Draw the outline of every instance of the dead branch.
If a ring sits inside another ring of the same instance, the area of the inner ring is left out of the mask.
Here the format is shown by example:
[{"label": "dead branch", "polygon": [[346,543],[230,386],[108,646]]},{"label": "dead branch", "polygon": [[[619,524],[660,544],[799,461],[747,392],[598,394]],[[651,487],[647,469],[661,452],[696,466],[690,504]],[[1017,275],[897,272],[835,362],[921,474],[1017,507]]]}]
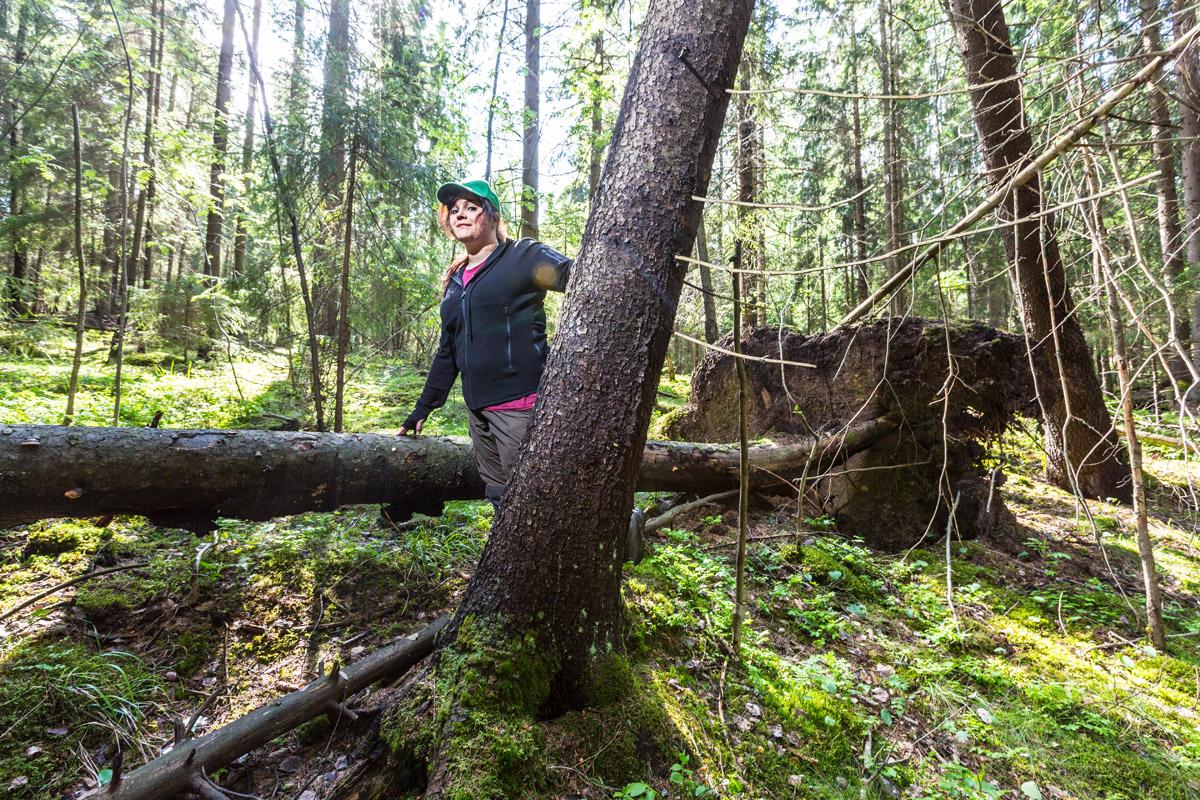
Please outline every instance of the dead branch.
[{"label": "dead branch", "polygon": [[418,633],[341,669],[337,668],[301,689],[268,704],[200,738],[175,746],[172,750],[131,772],[112,791],[98,790],[89,797],[106,797],[112,800],[166,800],[190,791],[206,792],[211,797],[223,796],[217,788],[207,781],[206,775],[307,721],[324,714],[338,715],[353,719],[354,715],[344,704],[350,696],[379,681],[395,679],[432,652],[439,635],[449,621],[449,616],[443,616]]}]

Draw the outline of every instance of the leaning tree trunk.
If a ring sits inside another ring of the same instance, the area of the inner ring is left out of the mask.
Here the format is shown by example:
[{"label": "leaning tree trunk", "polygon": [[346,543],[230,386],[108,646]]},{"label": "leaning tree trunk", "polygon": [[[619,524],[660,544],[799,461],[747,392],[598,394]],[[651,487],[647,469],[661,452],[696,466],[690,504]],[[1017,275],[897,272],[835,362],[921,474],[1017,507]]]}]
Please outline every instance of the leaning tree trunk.
[{"label": "leaning tree trunk", "polygon": [[[438,663],[436,683],[440,712],[433,736],[410,741],[408,758],[428,763],[426,797],[461,796],[465,785],[489,766],[463,760],[466,753],[487,752],[498,725],[526,726],[564,709],[585,707],[614,696],[613,675],[623,674],[620,587],[628,521],[658,379],[668,348],[685,271],[675,256],[690,253],[703,208],[692,197],[704,195],[752,9],[752,0],[654,0],[648,11],[600,185],[582,241],[530,427],[515,463],[507,494],[455,620],[457,638]],[[495,757],[490,768],[511,776],[514,765]]]},{"label": "leaning tree trunk", "polygon": [[[692,196],[704,195],[753,3],[739,2],[657,0],[648,14],[593,212],[588,221],[531,425],[490,539],[461,607],[459,620],[474,618],[502,622],[510,632],[532,633],[544,641],[547,657],[555,661],[551,693],[561,706],[586,705],[591,695],[595,654],[621,650],[619,586],[627,524],[660,369],[664,362],[684,273],[674,256],[690,251],[702,210]],[[533,550],[543,554],[539,564],[528,557]],[[689,63],[708,84],[690,72]]]},{"label": "leaning tree trunk", "polygon": [[[1051,216],[1043,212],[1041,178],[1037,177],[1019,188],[997,210],[1002,221],[1021,220],[1004,229],[1005,248],[1012,267],[1011,277],[1027,336],[1041,348],[1057,372],[1059,386],[1039,386],[1043,406],[1048,476],[1053,483],[1091,497],[1129,497],[1126,469],[1121,460],[1121,452],[1082,331],[1077,321]],[[1000,186],[1014,173],[1026,166],[1032,158],[1032,138],[1025,122],[1017,68],[1002,7],[996,0],[950,0],[950,11],[971,88],[971,102],[991,183]]]}]

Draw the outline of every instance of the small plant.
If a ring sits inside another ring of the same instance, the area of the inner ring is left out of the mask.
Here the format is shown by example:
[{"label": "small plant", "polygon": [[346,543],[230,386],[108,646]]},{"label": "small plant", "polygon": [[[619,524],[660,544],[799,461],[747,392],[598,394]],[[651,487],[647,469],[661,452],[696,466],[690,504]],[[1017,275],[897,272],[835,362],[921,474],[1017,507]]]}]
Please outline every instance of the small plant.
[{"label": "small plant", "polygon": [[643,782],[634,782],[626,784],[623,789],[617,790],[613,796],[613,800],[655,800],[658,795],[656,791],[647,784]]},{"label": "small plant", "polygon": [[716,797],[714,790],[706,784],[697,779],[694,771],[688,767],[689,757],[687,753],[681,752],[677,756],[677,762],[672,766],[669,778],[670,783],[678,787],[685,797]]}]

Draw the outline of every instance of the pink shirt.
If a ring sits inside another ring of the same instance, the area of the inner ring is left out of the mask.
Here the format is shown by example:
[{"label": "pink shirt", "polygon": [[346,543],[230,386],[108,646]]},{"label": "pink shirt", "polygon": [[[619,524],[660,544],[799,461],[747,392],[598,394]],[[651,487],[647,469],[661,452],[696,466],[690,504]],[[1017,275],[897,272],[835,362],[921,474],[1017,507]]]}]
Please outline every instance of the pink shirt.
[{"label": "pink shirt", "polygon": [[[519,412],[530,411],[535,405],[537,398],[536,392],[523,397],[485,408],[488,411],[508,411]],[[487,260],[486,259],[473,267],[464,268],[462,275],[463,286],[465,287]]]}]

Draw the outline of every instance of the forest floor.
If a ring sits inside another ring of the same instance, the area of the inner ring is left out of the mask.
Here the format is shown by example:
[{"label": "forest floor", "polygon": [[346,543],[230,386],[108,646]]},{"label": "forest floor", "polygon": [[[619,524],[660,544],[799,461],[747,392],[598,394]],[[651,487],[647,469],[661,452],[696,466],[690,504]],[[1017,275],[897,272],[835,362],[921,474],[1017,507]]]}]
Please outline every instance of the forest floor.
[{"label": "forest floor", "polygon": [[[673,728],[678,755],[673,766],[629,764],[619,777],[602,768],[604,743],[587,753],[561,746],[567,731],[549,721],[538,734],[545,745],[544,782],[528,797],[965,798],[1200,798],[1200,518],[1190,482],[1200,475],[1177,451],[1149,453],[1151,523],[1166,600],[1169,652],[1157,652],[1142,636],[1141,583],[1131,508],[1090,503],[1094,527],[1070,496],[1040,481],[1037,443],[1019,431],[993,448],[1009,479],[1000,489],[1017,522],[993,541],[946,541],[939,531],[907,554],[874,553],[825,518],[807,518],[792,498],[756,497],[751,514],[749,617],[742,665],[728,661],[737,513],[727,508],[697,512],[651,539],[646,559],[625,573],[626,616],[636,669]],[[375,506],[255,523],[224,520],[209,538],[120,517],[101,529],[86,521],[48,521],[0,533],[0,615],[20,600],[96,566],[144,565],[73,586],[0,623],[0,795],[15,798],[73,797],[110,779],[118,745],[131,767],[161,752],[171,738],[171,718],[196,715],[196,732],[206,732],[314,679],[323,663],[352,661],[454,608],[486,539],[492,511],[486,503],[450,503],[443,516],[401,533],[381,523]],[[300,416],[282,354],[238,350],[188,365],[180,353],[151,348],[126,362],[122,425],[146,425],[161,409],[164,427],[258,427],[279,422],[263,414]],[[215,776],[223,786],[260,796],[316,800],[358,756],[362,726],[337,729],[321,718],[261,748]],[[70,367],[69,342],[62,331],[0,328],[0,422],[61,422]],[[348,393],[348,430],[395,430],[421,388],[420,374],[379,360],[355,372]],[[79,424],[111,424],[112,382],[105,341],[88,338],[79,405]],[[430,433],[466,433],[460,399],[430,419]],[[688,387],[685,378],[663,383],[660,412],[682,403]],[[638,495],[646,507],[664,498]]]}]

